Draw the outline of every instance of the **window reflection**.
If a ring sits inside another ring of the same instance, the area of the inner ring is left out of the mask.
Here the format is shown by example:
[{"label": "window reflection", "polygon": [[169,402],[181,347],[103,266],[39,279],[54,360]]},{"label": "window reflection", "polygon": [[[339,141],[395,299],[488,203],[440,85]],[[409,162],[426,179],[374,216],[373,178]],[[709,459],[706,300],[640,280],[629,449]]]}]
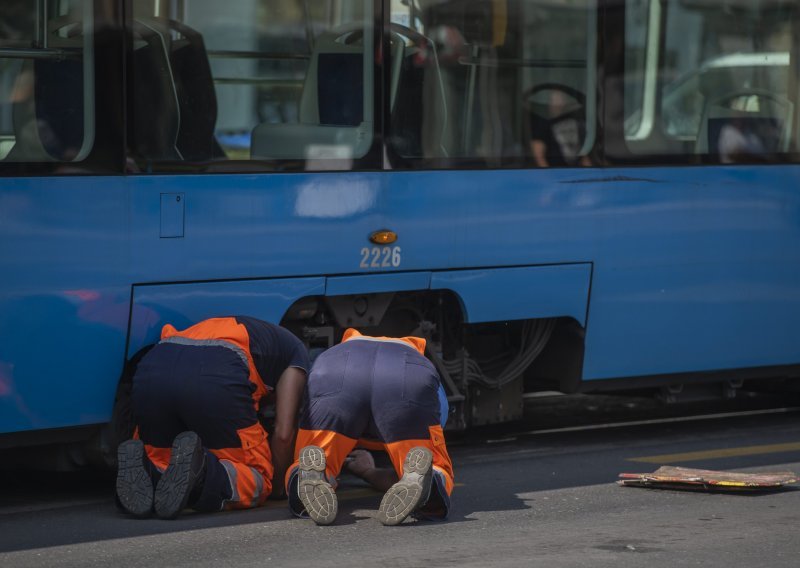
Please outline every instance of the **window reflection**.
[{"label": "window reflection", "polygon": [[134,2],[133,98],[134,102],[133,147],[137,160],[146,164],[164,162],[223,163],[230,160],[260,160],[262,167],[284,169],[349,169],[355,160],[365,155],[371,146],[373,126],[372,80],[372,2],[368,0],[323,0],[315,3],[302,0],[240,0],[232,4],[209,0],[188,0],[178,3],[149,1]]},{"label": "window reflection", "polygon": [[92,22],[91,3],[78,0],[35,1],[25,0],[8,0],[3,2],[3,16],[0,20],[0,160],[6,162],[73,162],[83,160],[91,150],[94,134],[92,39]]},{"label": "window reflection", "polygon": [[392,120],[389,140],[393,151],[402,158],[420,159],[429,164],[472,163],[491,167],[509,165],[565,166],[586,165],[595,138],[594,125],[596,117],[595,51],[596,37],[596,1],[553,2],[546,0],[460,1],[392,2],[391,20]]},{"label": "window reflection", "polygon": [[724,163],[761,161],[790,150],[792,143],[793,102],[789,92],[790,54],[793,37],[791,24],[798,17],[798,4],[791,0],[668,0],[664,2],[628,0],[626,8],[648,14],[648,41],[643,43],[641,30],[635,27],[626,28],[626,59],[636,59],[638,66],[626,70],[625,131],[629,150],[642,154],[691,154],[711,157]]}]

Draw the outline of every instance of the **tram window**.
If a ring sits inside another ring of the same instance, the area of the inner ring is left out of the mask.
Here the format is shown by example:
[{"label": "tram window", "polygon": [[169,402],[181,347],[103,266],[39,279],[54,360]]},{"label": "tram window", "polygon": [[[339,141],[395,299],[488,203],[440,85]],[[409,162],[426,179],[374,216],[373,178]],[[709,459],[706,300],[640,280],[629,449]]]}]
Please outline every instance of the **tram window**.
[{"label": "tram window", "polygon": [[76,162],[85,158],[90,152],[94,138],[94,122],[92,36],[92,3],[88,0],[3,0],[2,15],[0,22],[0,163],[39,162]]},{"label": "tram window", "polygon": [[215,0],[135,0],[133,16],[132,152],[140,163],[162,169],[183,168],[182,163],[200,163],[221,169],[351,169],[371,148],[373,136],[373,2],[369,0],[238,0],[232,3]]},{"label": "tram window", "polygon": [[[798,93],[790,93],[791,55],[800,9],[795,0],[668,0],[664,2],[648,1],[648,33],[651,39],[644,46],[639,27],[626,25],[626,62],[631,59],[630,52],[648,51],[639,59],[641,66],[626,69],[625,135],[628,148],[634,153],[645,154],[707,156],[715,161],[726,163],[770,160],[789,151],[796,137],[794,124]],[[628,11],[641,10],[642,0],[627,0]],[[663,36],[658,38],[658,29],[663,29]]]},{"label": "tram window", "polygon": [[405,159],[398,163],[453,164],[472,163],[491,167],[514,166],[565,166],[588,165],[588,155],[594,143],[596,110],[595,57],[597,6],[596,0],[557,2],[550,0],[418,0],[391,3],[391,118],[389,144],[394,153]]}]

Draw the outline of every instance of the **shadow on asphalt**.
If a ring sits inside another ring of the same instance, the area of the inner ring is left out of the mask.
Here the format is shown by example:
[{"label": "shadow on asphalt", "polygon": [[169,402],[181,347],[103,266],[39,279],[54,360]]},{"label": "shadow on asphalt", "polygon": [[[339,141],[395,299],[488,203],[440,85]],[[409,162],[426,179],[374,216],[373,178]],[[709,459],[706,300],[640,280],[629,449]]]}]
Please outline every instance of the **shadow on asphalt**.
[{"label": "shadow on asphalt", "polygon": [[[644,472],[656,470],[659,465],[634,461],[638,457],[716,448],[787,442],[800,440],[800,426],[795,415],[741,418],[731,421],[650,425],[622,429],[555,433],[544,435],[508,432],[501,440],[476,438],[467,443],[454,445],[451,453],[455,467],[456,480],[450,524],[475,522],[483,512],[531,509],[531,494],[570,488],[613,484],[620,472]],[[285,501],[271,502],[259,509],[211,514],[186,514],[173,521],[133,519],[118,512],[113,501],[114,473],[53,473],[0,471],[0,552],[40,549],[64,545],[235,526],[271,524],[274,530],[305,532],[316,529],[310,520],[293,519]],[[344,477],[342,485],[339,517],[332,531],[369,520],[365,530],[373,531],[370,513],[377,510],[381,494],[368,492],[361,481]],[[765,471],[776,465],[799,461],[796,452],[779,452],[691,462],[691,467],[720,470],[753,468]],[[391,530],[430,530],[433,522],[413,522]],[[649,489],[619,488],[621,503],[629,491],[670,491]],[[757,498],[750,494],[740,494],[731,498]],[[348,490],[356,495],[346,498]]]},{"label": "shadow on asphalt", "polygon": [[[135,519],[118,510],[113,499],[115,475],[111,472],[99,472],[54,473],[23,471],[1,471],[0,477],[0,553],[168,533],[177,533],[222,527],[287,523],[287,530],[304,531],[315,527],[310,519],[298,519],[291,515],[286,501],[269,501],[259,509],[213,513],[198,513],[187,511],[175,520]],[[382,495],[370,489],[366,483],[356,478],[344,475],[339,488],[341,497],[338,515],[334,527],[346,527],[366,520],[378,524],[372,518],[377,512]],[[438,522],[413,520],[401,525],[400,529],[422,530]],[[469,522],[462,505],[445,523]],[[397,526],[387,530],[398,530]]]}]

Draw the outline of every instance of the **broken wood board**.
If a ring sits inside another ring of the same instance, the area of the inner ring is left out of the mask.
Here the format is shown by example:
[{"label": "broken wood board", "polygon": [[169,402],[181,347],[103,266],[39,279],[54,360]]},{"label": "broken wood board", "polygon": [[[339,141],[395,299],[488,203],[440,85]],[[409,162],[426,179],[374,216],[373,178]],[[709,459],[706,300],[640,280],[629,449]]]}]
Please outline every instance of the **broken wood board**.
[{"label": "broken wood board", "polygon": [[622,486],[674,489],[683,489],[725,491],[766,491],[779,489],[799,481],[800,477],[792,472],[744,473],[695,469],[669,466],[663,466],[653,473],[621,473],[617,483]]}]

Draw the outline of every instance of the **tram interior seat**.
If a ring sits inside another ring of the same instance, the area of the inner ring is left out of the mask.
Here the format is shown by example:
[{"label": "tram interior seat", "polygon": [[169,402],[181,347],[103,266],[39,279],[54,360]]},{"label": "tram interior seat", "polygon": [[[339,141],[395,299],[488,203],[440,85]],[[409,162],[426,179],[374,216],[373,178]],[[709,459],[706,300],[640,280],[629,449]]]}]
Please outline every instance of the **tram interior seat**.
[{"label": "tram interior seat", "polygon": [[788,151],[791,140],[791,126],[793,122],[794,105],[788,99],[770,92],[753,90],[726,95],[706,105],[701,120],[701,129],[697,139],[695,150],[697,154],[708,154],[718,155],[725,161],[735,161],[737,155],[766,155]]},{"label": "tram interior seat", "polygon": [[169,55],[180,113],[180,119],[176,146],[186,161],[205,161],[216,158],[224,158],[225,154],[215,137],[215,130],[218,112],[216,93],[210,65],[202,35],[190,27],[175,21],[169,21],[170,29],[178,31],[181,37],[171,42]]},{"label": "tram interior seat", "polygon": [[85,44],[87,37],[82,33],[84,26],[80,10],[74,5],[67,14],[47,20],[47,28],[49,47],[62,51],[62,57],[27,59],[20,65],[11,96],[14,143],[6,157],[7,161],[24,162],[75,161],[83,158],[91,148],[93,123],[93,114],[87,115],[86,108],[93,99],[93,80],[84,73]]},{"label": "tram interior seat", "polygon": [[[255,159],[348,158],[365,155],[371,144],[371,100],[363,100],[364,85],[372,82],[371,69],[364,69],[363,43],[351,41],[362,36],[358,30],[349,32],[335,31],[318,37],[310,62],[301,97],[298,123],[257,125],[252,132],[251,153]],[[417,32],[398,26],[391,33],[392,72],[390,82],[390,104],[392,120],[392,145],[406,156],[421,156],[424,144],[427,155],[448,155],[443,140],[446,127],[446,102],[434,42]],[[438,107],[434,117],[427,121],[423,115],[425,95],[433,96]],[[414,60],[421,50],[428,48],[428,68],[418,66]],[[413,42],[423,42],[428,45],[417,45]],[[408,32],[408,44],[403,31]]]},{"label": "tram interior seat", "polygon": [[168,45],[163,28],[158,21],[146,21],[138,19],[133,22],[134,47],[132,59],[133,73],[132,89],[133,119],[130,124],[133,136],[133,146],[137,155],[148,160],[177,160],[182,158],[176,144],[180,118],[175,85],[169,60],[166,55],[168,51]]},{"label": "tram interior seat", "polygon": [[392,24],[391,43],[392,54],[391,99],[391,147],[403,157],[448,157],[452,140],[447,140],[449,131],[447,98],[445,92],[445,84],[435,44],[431,39],[416,31],[397,24]]},{"label": "tram interior seat", "polygon": [[[201,162],[225,156],[214,135],[217,116],[217,100],[209,62],[201,34],[177,21],[159,19],[136,19],[133,26],[134,37],[133,70],[134,74],[133,89],[134,120],[133,125],[134,145],[139,156],[149,160],[181,160]],[[179,37],[172,38],[173,31]]]},{"label": "tram interior seat", "polygon": [[73,5],[66,14],[47,21],[48,42],[51,48],[61,50],[64,57],[28,59],[21,63],[11,95],[14,142],[6,157],[8,161],[23,162],[74,161],[84,158],[91,147],[92,135],[86,136],[86,131],[93,128],[93,116],[86,113],[87,102],[93,101],[93,79],[84,75],[84,52],[86,37],[82,32],[84,26],[79,8]]},{"label": "tram interior seat", "polygon": [[364,101],[364,84],[371,84],[372,78],[371,68],[364,70],[364,49],[363,42],[348,41],[357,34],[361,37],[360,30],[343,31],[339,30],[320,35],[317,39],[310,59],[300,100],[298,123],[285,123],[281,124],[261,123],[253,129],[251,137],[251,157],[257,159],[301,159],[350,158],[364,155],[371,144],[372,139],[371,100]]},{"label": "tram interior seat", "polygon": [[26,162],[70,161],[78,159],[84,140],[84,97],[83,62],[79,59],[52,60],[44,59],[25,61],[21,67],[12,96],[13,104],[12,116],[15,138],[15,142],[7,157],[7,161]]}]

